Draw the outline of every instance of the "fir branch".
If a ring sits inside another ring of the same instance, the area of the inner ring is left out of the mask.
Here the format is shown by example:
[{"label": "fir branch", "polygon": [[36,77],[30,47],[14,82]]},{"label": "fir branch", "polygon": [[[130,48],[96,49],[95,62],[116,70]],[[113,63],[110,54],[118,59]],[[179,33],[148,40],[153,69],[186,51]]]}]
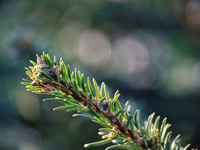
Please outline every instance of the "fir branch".
[{"label": "fir branch", "polygon": [[149,149],[158,150],[163,149],[167,150],[182,149],[186,150],[189,146],[188,144],[185,148],[180,148],[180,142],[179,135],[175,138],[173,142],[170,141],[171,136],[171,132],[167,132],[167,130],[171,125],[166,123],[167,119],[165,118],[162,123],[159,129],[159,123],[160,117],[158,116],[153,124],[154,113],[150,115],[145,126],[143,128],[140,122],[140,111],[138,110],[135,111],[134,115],[130,114],[130,106],[127,101],[123,110],[118,99],[120,95],[117,90],[114,95],[113,100],[110,96],[105,84],[103,82],[99,88],[96,81],[93,77],[92,83],[88,77],[86,83],[83,75],[79,70],[75,69],[72,73],[68,64],[67,68],[61,57],[58,65],[56,61],[56,57],[54,57],[54,61],[51,60],[48,54],[43,53],[43,54],[40,58],[37,54],[37,63],[30,61],[33,65],[33,67],[26,68],[26,74],[30,77],[31,81],[25,79],[22,83],[26,85],[27,91],[39,94],[44,94],[53,95],[56,97],[54,98],[43,99],[45,100],[43,101],[60,102],[66,105],[55,108],[53,110],[61,110],[66,109],[69,111],[74,110],[79,113],[72,116],[80,116],[88,118],[100,124],[105,127],[99,130],[104,132],[102,138],[107,138],[102,141],[86,144],[85,147],[99,146],[105,144],[112,142],[116,144],[107,148],[108,149],[118,148],[133,149]]}]

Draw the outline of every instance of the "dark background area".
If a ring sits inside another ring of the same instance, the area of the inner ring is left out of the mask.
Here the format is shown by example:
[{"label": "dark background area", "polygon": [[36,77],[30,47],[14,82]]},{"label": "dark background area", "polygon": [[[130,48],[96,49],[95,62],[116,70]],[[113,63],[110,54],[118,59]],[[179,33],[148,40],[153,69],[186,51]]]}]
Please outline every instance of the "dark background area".
[{"label": "dark background area", "polygon": [[[154,112],[162,118],[168,117],[168,122],[173,125],[168,129],[173,131],[173,137],[181,133],[181,142],[184,147],[191,142],[191,148],[200,148],[199,140],[200,138],[200,79],[200,1],[196,0],[170,0],[166,1],[154,0],[68,0],[0,0],[0,106],[0,149],[4,150],[83,150],[83,144],[102,139],[97,133],[100,126],[90,121],[80,118],[73,118],[71,112],[67,113],[64,111],[52,111],[53,108],[60,105],[59,103],[52,103],[42,102],[42,99],[50,96],[36,95],[26,91],[25,86],[20,84],[22,78],[27,78],[24,67],[31,65],[30,60],[36,60],[36,54],[42,55],[43,50],[53,58],[54,54],[58,59],[62,57],[66,64],[70,64],[71,69],[77,68],[87,76],[95,78],[99,84],[104,81],[108,87],[112,96],[118,88],[121,94],[120,100],[123,104],[128,100],[132,107],[132,113],[137,109],[141,109],[141,115],[142,121],[145,121],[150,114]],[[94,148],[89,149],[101,150],[106,148],[105,146]]]}]

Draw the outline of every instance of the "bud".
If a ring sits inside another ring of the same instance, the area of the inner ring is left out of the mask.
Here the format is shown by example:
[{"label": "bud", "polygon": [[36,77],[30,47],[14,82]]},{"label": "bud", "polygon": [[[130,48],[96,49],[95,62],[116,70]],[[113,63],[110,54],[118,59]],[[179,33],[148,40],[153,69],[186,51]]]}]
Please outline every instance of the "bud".
[{"label": "bud", "polygon": [[46,83],[44,87],[43,85],[42,91],[43,93],[47,93],[47,92],[51,91],[51,90],[54,86],[54,84],[52,83],[47,83],[47,85]]},{"label": "bud", "polygon": [[60,68],[58,67],[54,67],[54,68],[50,70],[50,73],[51,77],[52,77],[57,80],[58,80],[57,77],[58,76],[60,75]]},{"label": "bud", "polygon": [[108,110],[109,102],[110,101],[104,101],[102,104],[102,109],[103,111],[107,111]]},{"label": "bud", "polygon": [[54,67],[56,68],[51,69],[51,71],[50,71],[52,76],[56,76],[56,74],[60,75],[60,68],[58,67]]},{"label": "bud", "polygon": [[43,61],[42,60],[42,59],[38,57],[37,59],[37,63],[38,65],[43,64],[47,64]]},{"label": "bud", "polygon": [[38,86],[37,82],[35,81],[36,80],[32,81],[31,85],[34,86]]}]

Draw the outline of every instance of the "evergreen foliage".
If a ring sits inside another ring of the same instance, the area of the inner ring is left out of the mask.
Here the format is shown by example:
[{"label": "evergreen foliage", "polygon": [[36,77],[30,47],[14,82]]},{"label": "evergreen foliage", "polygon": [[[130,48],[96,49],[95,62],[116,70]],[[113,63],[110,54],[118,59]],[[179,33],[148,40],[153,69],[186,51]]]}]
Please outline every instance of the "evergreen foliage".
[{"label": "evergreen foliage", "polygon": [[105,149],[107,150],[121,148],[132,150],[152,149],[155,150],[186,150],[190,144],[183,148],[180,143],[180,135],[177,135],[175,139],[171,141],[171,136],[172,132],[167,131],[171,125],[167,123],[167,118],[164,118],[160,126],[159,124],[160,120],[160,116],[156,117],[155,122],[154,119],[155,113],[152,113],[148,118],[148,119],[143,127],[140,121],[140,111],[137,109],[133,115],[129,112],[131,107],[127,102],[123,107],[118,99],[120,95],[118,90],[112,98],[109,94],[108,90],[104,82],[99,87],[94,77],[91,81],[89,77],[86,80],[83,73],[76,69],[71,72],[70,67],[65,65],[62,59],[62,57],[58,64],[55,56],[52,62],[48,54],[43,53],[43,54],[40,58],[37,54],[37,63],[30,61],[33,65],[26,69],[26,74],[30,77],[30,81],[24,78],[22,84],[26,85],[27,90],[37,94],[46,94],[55,96],[55,98],[47,98],[42,101],[55,102],[62,102],[64,105],[54,108],[54,110],[61,110],[74,111],[78,112],[73,115],[87,118],[103,126],[105,128],[100,128],[99,134],[102,135],[103,140],[93,143],[85,144],[84,147],[93,147],[103,145],[111,142],[115,144]]}]

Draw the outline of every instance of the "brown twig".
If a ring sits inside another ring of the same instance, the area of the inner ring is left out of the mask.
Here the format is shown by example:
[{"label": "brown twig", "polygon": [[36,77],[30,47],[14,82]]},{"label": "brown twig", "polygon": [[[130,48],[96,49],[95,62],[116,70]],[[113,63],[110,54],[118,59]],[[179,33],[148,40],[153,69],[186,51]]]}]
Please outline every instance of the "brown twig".
[{"label": "brown twig", "polygon": [[[45,92],[49,92],[53,87],[58,89],[67,95],[69,95],[75,100],[81,102],[87,107],[87,104],[89,104],[94,111],[99,113],[109,119],[113,128],[114,129],[119,132],[123,135],[128,138],[130,138],[137,142],[141,147],[145,149],[153,147],[151,140],[147,141],[148,147],[147,147],[141,139],[145,139],[144,138],[139,132],[135,131],[132,131],[130,127],[128,128],[127,133],[125,129],[126,125],[126,122],[121,123],[119,117],[116,117],[115,120],[113,120],[115,116],[115,115],[111,110],[109,114],[108,111],[109,101],[104,101],[102,104],[102,111],[95,100],[93,100],[93,106],[88,99],[90,98],[80,91],[79,92],[81,96],[80,97],[69,82],[66,83],[59,77],[60,73],[60,69],[58,67],[50,69],[49,73],[52,78],[60,84],[63,86],[56,85],[52,83],[39,84],[43,87],[42,91]],[[37,65],[45,65],[46,63],[39,58],[37,60]],[[32,84],[33,86],[37,85],[36,81],[33,81]]]}]

